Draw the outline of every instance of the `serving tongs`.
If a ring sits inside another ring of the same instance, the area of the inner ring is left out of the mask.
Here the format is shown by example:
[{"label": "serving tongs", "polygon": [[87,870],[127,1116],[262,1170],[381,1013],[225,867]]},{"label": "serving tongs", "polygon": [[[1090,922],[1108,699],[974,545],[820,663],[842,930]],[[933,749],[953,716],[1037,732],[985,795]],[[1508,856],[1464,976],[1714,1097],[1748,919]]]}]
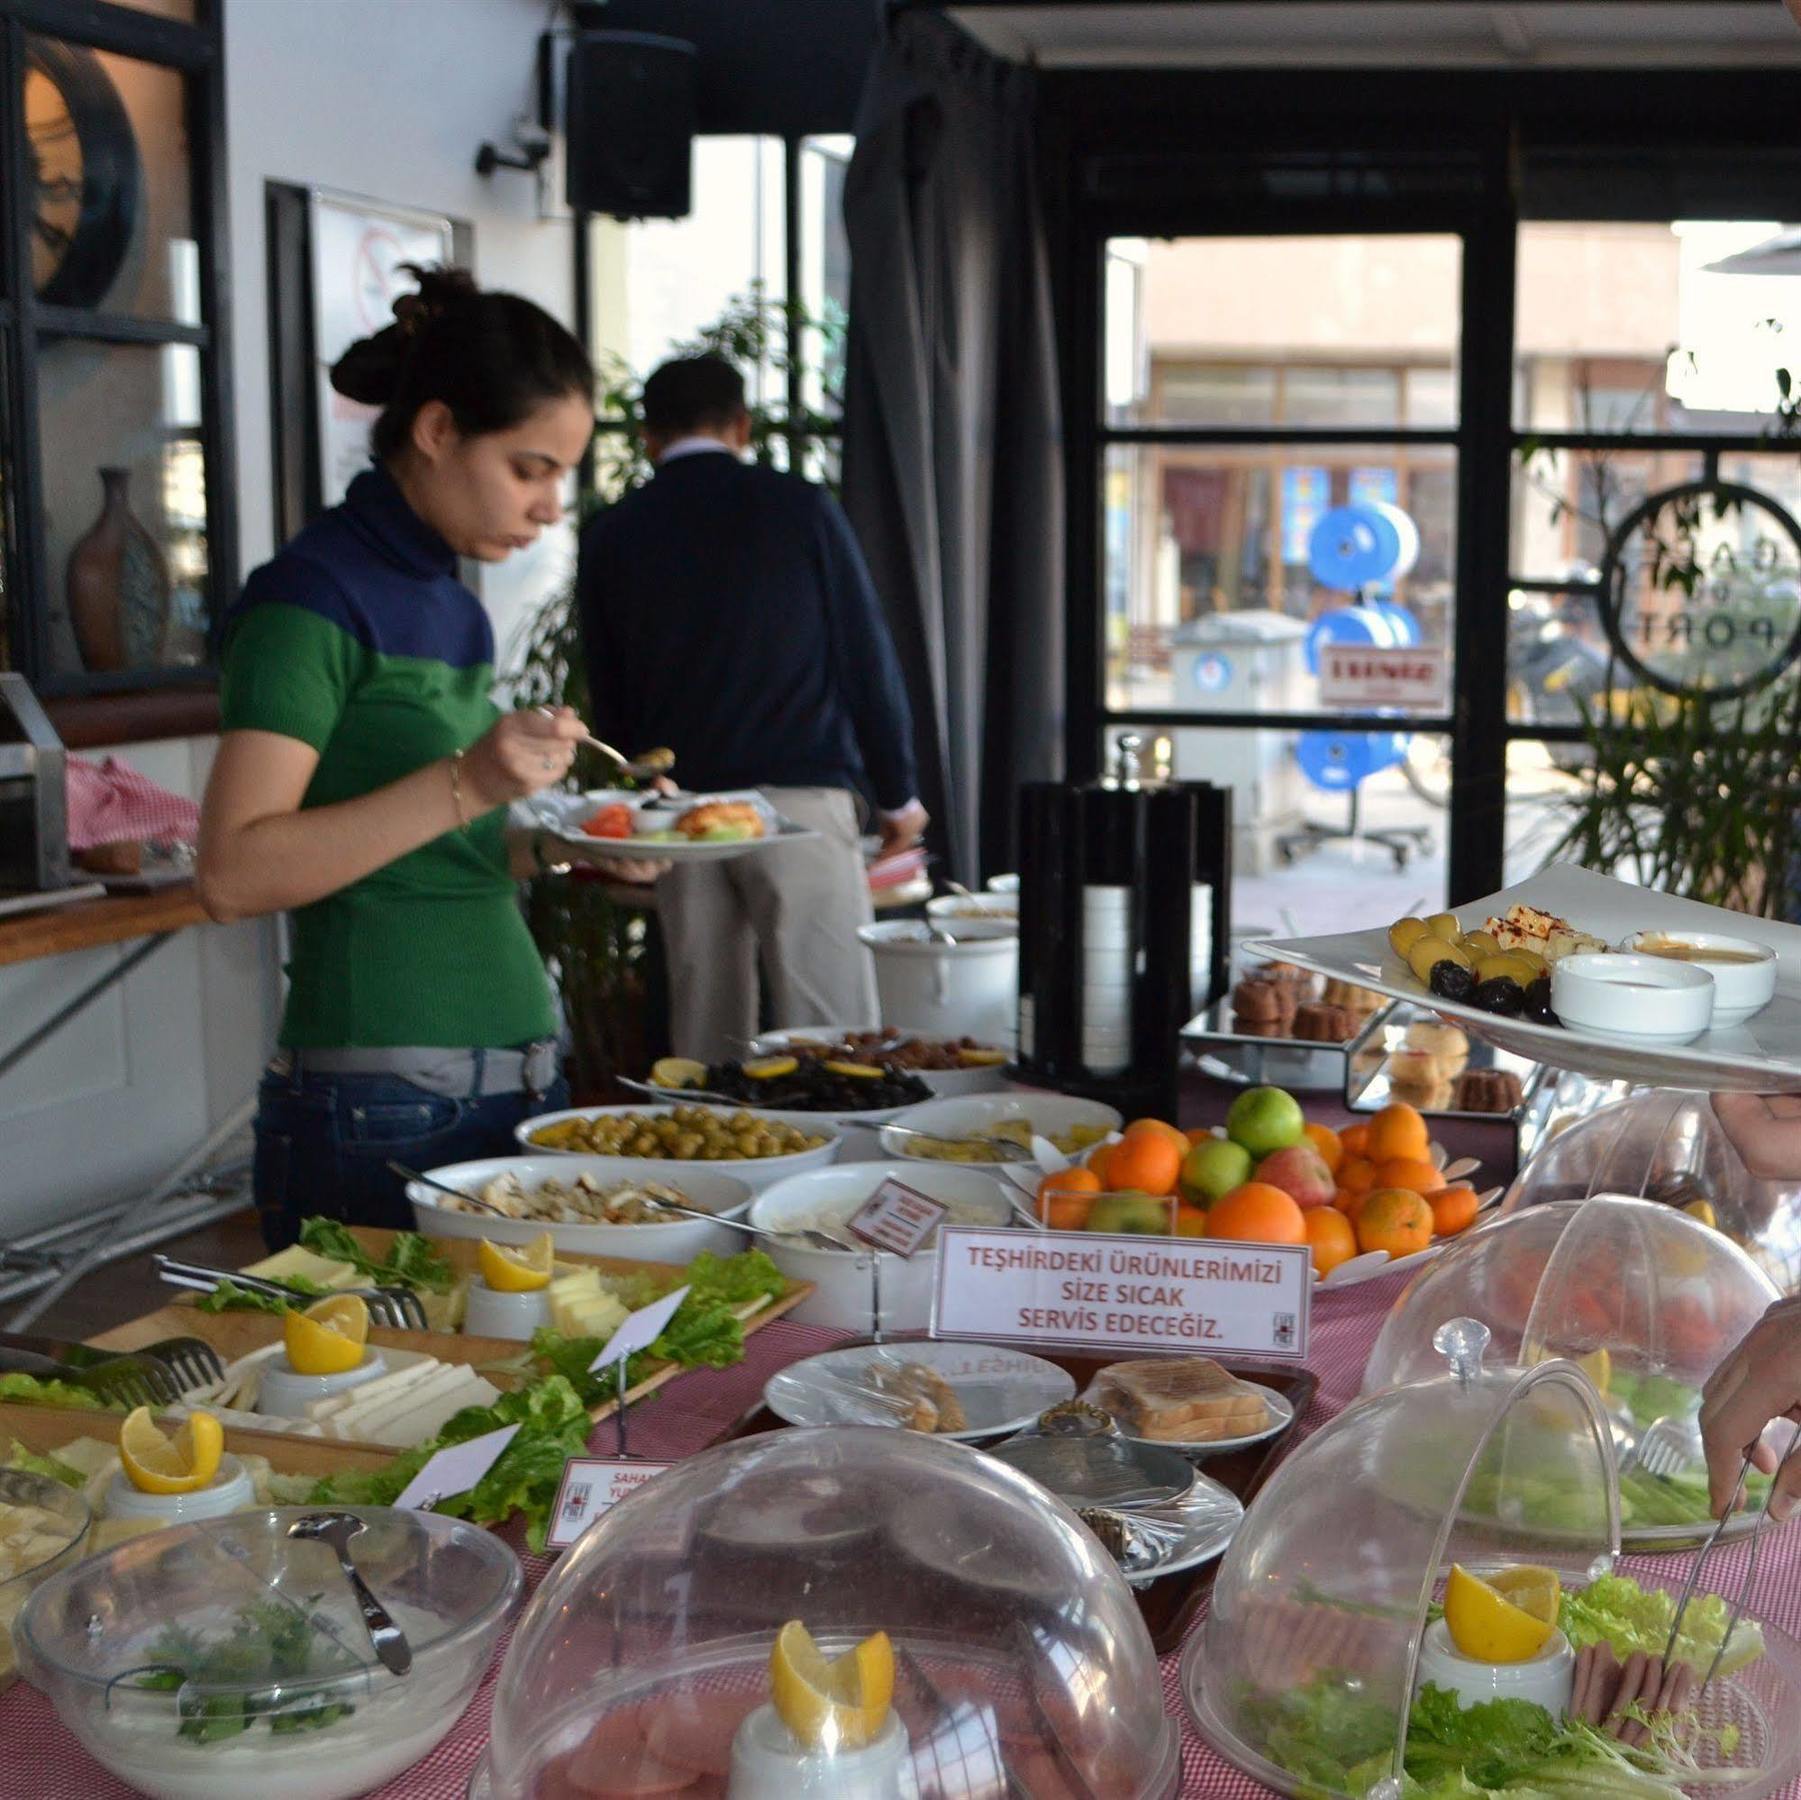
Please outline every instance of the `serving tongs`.
[{"label": "serving tongs", "polygon": [[[1750,1533],[1744,1571],[1718,1647],[1693,1697],[1697,1703],[1716,1674],[1752,1591],[1761,1536],[1769,1515],[1770,1502],[1780,1487],[1782,1476],[1801,1445],[1801,1425],[1797,1425],[1775,1471]],[[1662,1657],[1667,1667],[1679,1638],[1687,1608],[1695,1596],[1706,1563],[1733,1518],[1753,1464],[1756,1444],[1745,1455],[1728,1504],[1716,1525],[1696,1555],[1676,1610]]]},{"label": "serving tongs", "polygon": [[[229,1282],[242,1290],[296,1304],[309,1304],[325,1296],[305,1293],[282,1282],[174,1258],[162,1253],[152,1255],[160,1279],[169,1285],[199,1292],[215,1292],[221,1282]],[[364,1299],[373,1322],[390,1329],[425,1331],[430,1326],[420,1297],[411,1287],[380,1285],[332,1291]]]},{"label": "serving tongs", "polygon": [[56,1381],[85,1390],[109,1406],[171,1405],[180,1399],[181,1389],[167,1365],[141,1352],[109,1355],[86,1367],[77,1367],[36,1351],[0,1343],[0,1370]]},{"label": "serving tongs", "polygon": [[[142,1357],[162,1366],[182,1393],[224,1378],[224,1361],[213,1346],[197,1336],[177,1336],[160,1340],[124,1354],[42,1335],[0,1331],[0,1348],[25,1352],[48,1358],[70,1372],[90,1371],[129,1361],[130,1357]],[[70,1379],[67,1372],[60,1379]]]}]

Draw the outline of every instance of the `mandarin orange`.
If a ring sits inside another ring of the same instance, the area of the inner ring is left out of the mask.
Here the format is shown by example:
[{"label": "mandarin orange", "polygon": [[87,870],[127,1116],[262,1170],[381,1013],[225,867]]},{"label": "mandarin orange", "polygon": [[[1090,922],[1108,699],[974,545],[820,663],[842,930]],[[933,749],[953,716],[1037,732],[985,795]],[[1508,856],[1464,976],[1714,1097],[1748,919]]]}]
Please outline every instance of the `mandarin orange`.
[{"label": "mandarin orange", "polygon": [[1340,1129],[1337,1134],[1346,1157],[1368,1157],[1369,1127],[1368,1122],[1359,1122]]},{"label": "mandarin orange", "polygon": [[1208,1237],[1277,1244],[1302,1244],[1307,1242],[1304,1215],[1296,1202],[1279,1188],[1253,1181],[1235,1188],[1213,1204],[1208,1213]]},{"label": "mandarin orange", "polygon": [[1469,1228],[1475,1221],[1478,1209],[1478,1198],[1473,1188],[1461,1184],[1440,1189],[1430,1197],[1435,1235],[1442,1238],[1454,1236]]},{"label": "mandarin orange", "polygon": [[1374,1162],[1381,1163],[1399,1159],[1429,1160],[1430,1142],[1424,1119],[1418,1110],[1402,1101],[1385,1107],[1373,1116],[1369,1123],[1368,1156]]},{"label": "mandarin orange", "polygon": [[1137,1130],[1126,1135],[1112,1147],[1104,1164],[1095,1170],[1108,1191],[1135,1191],[1157,1196],[1167,1195],[1175,1191],[1186,1149],[1161,1131]]},{"label": "mandarin orange", "polygon": [[1325,1125],[1309,1122],[1303,1126],[1305,1140],[1311,1144],[1325,1163],[1329,1172],[1335,1175],[1345,1159],[1346,1153],[1340,1134]]},{"label": "mandarin orange", "polygon": [[1373,1186],[1387,1188],[1405,1188],[1424,1196],[1435,1193],[1445,1185],[1444,1177],[1435,1164],[1425,1159],[1393,1159],[1377,1165]]},{"label": "mandarin orange", "polygon": [[1429,1247],[1433,1234],[1433,1213],[1426,1201],[1418,1194],[1403,1188],[1379,1188],[1366,1195],[1356,1222],[1356,1235],[1360,1249],[1367,1252],[1384,1251],[1397,1258],[1413,1254]]},{"label": "mandarin orange", "polygon": [[1332,1270],[1358,1253],[1358,1240],[1351,1221],[1330,1206],[1310,1209],[1306,1214],[1303,1223],[1316,1275],[1323,1277]]}]

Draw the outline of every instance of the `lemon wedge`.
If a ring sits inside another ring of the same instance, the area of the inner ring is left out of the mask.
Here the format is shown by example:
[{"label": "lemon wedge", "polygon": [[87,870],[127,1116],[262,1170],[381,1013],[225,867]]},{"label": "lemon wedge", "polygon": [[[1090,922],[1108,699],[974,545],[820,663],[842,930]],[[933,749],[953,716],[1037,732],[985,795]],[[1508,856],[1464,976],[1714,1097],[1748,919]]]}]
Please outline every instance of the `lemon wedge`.
[{"label": "lemon wedge", "polygon": [[1446,1624],[1458,1653],[1473,1660],[1499,1664],[1521,1663],[1538,1655],[1556,1628],[1561,1598],[1560,1582],[1552,1570],[1536,1566],[1518,1566],[1484,1579],[1454,1564],[1443,1599]]},{"label": "lemon wedge", "polygon": [[794,1073],[798,1067],[797,1058],[787,1055],[773,1055],[742,1063],[742,1073],[749,1079],[764,1080],[777,1078]]},{"label": "lemon wedge", "polygon": [[784,1624],[777,1638],[770,1660],[771,1698],[777,1714],[793,1736],[808,1749],[856,1749],[873,1741],[884,1728],[893,1696],[894,1662],[892,1646],[886,1632],[874,1633],[834,1660],[825,1658],[803,1623],[797,1620]]},{"label": "lemon wedge", "polygon": [[369,1320],[367,1306],[359,1296],[337,1295],[318,1302],[303,1312],[289,1312],[284,1318],[284,1339],[288,1360],[296,1372],[307,1375],[333,1375],[356,1369],[363,1360]]},{"label": "lemon wedge", "polygon": [[650,1082],[656,1086],[675,1089],[705,1087],[708,1067],[697,1060],[672,1056],[658,1059],[651,1069]]},{"label": "lemon wedge", "polygon": [[554,1271],[554,1237],[546,1230],[524,1246],[501,1245],[483,1238],[479,1248],[479,1266],[482,1279],[493,1291],[513,1293],[536,1291],[548,1286]]},{"label": "lemon wedge", "polygon": [[141,1492],[162,1495],[184,1494],[206,1487],[215,1479],[223,1453],[223,1432],[217,1417],[201,1410],[188,1417],[172,1440],[155,1424],[147,1407],[140,1406],[130,1413],[119,1430],[119,1453],[128,1481]]},{"label": "lemon wedge", "polygon": [[1605,1396],[1610,1391],[1613,1369],[1610,1351],[1603,1346],[1577,1359],[1577,1366],[1587,1374],[1598,1391]]}]

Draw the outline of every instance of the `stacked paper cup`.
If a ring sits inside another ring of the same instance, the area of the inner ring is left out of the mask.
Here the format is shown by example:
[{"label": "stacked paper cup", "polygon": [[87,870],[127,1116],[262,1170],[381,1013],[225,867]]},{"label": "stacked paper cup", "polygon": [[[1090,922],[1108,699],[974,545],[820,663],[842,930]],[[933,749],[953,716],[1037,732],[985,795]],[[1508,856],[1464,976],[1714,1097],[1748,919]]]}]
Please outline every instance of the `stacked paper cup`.
[{"label": "stacked paper cup", "polygon": [[1096,1074],[1115,1074],[1127,1068],[1131,1062],[1132,994],[1135,954],[1132,932],[1131,890],[1128,886],[1088,885],[1082,889],[1082,1062]]}]

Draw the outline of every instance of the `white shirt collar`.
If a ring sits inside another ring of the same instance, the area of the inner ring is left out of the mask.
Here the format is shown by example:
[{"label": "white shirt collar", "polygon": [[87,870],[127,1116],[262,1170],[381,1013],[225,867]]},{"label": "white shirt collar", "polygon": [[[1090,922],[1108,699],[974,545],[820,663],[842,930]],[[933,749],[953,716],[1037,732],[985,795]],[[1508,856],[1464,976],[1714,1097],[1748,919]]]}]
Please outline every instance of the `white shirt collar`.
[{"label": "white shirt collar", "polygon": [[715,437],[703,434],[695,434],[676,440],[657,458],[657,466],[661,466],[680,457],[702,453],[718,452],[737,456],[732,447]]}]

